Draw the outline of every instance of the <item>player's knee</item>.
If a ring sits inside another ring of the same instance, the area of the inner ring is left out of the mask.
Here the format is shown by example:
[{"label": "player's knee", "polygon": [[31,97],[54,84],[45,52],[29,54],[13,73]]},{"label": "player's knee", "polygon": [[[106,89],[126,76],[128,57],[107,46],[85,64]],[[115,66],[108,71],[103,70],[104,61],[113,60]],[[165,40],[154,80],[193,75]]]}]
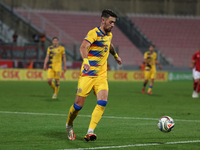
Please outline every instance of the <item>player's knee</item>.
[{"label": "player's knee", "polygon": [[47,82],[50,86],[52,82],[52,80],[50,79],[48,79]]},{"label": "player's knee", "polygon": [[83,108],[80,106],[78,106],[75,102],[74,105],[73,105],[75,110],[79,111]]},{"label": "player's knee", "polygon": [[59,84],[59,79],[57,79],[55,80],[56,84]]},{"label": "player's knee", "polygon": [[107,105],[107,101],[102,100],[98,100],[97,103],[99,105],[105,107]]}]

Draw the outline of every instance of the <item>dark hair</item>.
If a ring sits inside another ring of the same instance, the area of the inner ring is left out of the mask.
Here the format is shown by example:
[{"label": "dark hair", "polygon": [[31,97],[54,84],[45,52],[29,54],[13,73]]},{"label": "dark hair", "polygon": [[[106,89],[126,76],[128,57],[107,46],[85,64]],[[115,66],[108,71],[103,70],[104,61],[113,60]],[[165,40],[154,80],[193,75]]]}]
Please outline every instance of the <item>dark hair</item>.
[{"label": "dark hair", "polygon": [[53,36],[52,41],[55,39],[57,39],[59,41],[58,37],[54,37]]},{"label": "dark hair", "polygon": [[154,49],[155,47],[155,45],[151,44],[150,43],[149,48],[151,45]]},{"label": "dark hair", "polygon": [[112,10],[108,9],[104,9],[102,12],[101,19],[102,17],[109,18],[111,15],[111,17],[115,17],[117,20],[118,17]]}]

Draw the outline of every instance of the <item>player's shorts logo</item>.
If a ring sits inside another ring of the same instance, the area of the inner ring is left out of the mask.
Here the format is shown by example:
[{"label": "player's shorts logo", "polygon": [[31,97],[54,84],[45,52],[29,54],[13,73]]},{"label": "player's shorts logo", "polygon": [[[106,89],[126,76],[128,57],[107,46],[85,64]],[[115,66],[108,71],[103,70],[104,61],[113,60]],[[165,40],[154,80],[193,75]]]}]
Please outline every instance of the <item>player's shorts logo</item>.
[{"label": "player's shorts logo", "polygon": [[78,90],[78,93],[82,93],[82,89],[80,87]]}]

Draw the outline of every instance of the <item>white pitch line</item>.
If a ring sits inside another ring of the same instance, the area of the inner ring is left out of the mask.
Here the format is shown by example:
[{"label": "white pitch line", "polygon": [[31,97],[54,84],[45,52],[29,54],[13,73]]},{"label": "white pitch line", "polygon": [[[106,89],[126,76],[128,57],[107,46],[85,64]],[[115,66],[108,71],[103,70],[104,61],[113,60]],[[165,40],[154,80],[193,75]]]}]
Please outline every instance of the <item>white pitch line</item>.
[{"label": "white pitch line", "polygon": [[167,145],[180,144],[195,143],[199,143],[200,141],[200,140],[195,140],[191,141],[183,141],[173,142],[159,143],[143,144],[126,145],[117,146],[113,146],[99,147],[97,147],[84,148],[70,149],[58,149],[61,150],[83,150],[98,149],[107,149],[120,148],[135,147],[151,146],[163,145]]},{"label": "white pitch line", "polygon": [[[69,116],[66,114],[60,114],[44,113],[40,113],[24,112],[16,112],[4,111],[0,111],[1,114],[20,114],[35,115],[40,115],[55,116]],[[103,118],[114,119],[120,119],[135,120],[158,120],[158,118],[147,118],[131,117],[124,117],[108,116],[103,116]],[[200,122],[200,120],[186,120],[178,119],[174,119],[174,121],[178,121],[189,122]],[[78,115],[78,116],[90,118],[92,116],[90,115]]]}]

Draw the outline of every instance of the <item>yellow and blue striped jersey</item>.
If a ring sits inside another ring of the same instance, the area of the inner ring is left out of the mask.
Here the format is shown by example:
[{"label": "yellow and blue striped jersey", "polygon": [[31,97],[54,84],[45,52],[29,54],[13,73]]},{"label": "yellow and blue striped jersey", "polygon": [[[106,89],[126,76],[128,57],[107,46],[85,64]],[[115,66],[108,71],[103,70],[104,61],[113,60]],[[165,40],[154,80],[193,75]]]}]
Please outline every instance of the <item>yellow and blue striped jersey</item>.
[{"label": "yellow and blue striped jersey", "polygon": [[55,70],[61,70],[62,66],[62,55],[65,54],[65,48],[63,46],[59,46],[55,48],[56,47],[50,46],[49,46],[47,50],[47,54],[49,54],[49,62],[50,60],[49,64],[49,68],[51,68]]},{"label": "yellow and blue striped jersey", "polygon": [[150,53],[148,50],[146,53],[145,51],[144,58],[144,59],[148,59],[146,60],[150,62],[151,63],[145,63],[145,71],[149,71],[153,69],[156,70],[156,67],[155,62],[157,59],[157,53],[156,52]]},{"label": "yellow and blue striped jersey", "polygon": [[87,35],[84,39],[90,43],[91,44],[89,48],[88,49],[88,58],[90,66],[90,70],[87,74],[86,72],[83,68],[83,64],[82,63],[81,71],[81,75],[84,76],[91,76],[95,77],[100,76],[107,76],[107,59],[109,55],[109,53],[112,37],[112,33],[110,32],[106,34],[103,33],[99,27],[97,27],[89,31]]}]

